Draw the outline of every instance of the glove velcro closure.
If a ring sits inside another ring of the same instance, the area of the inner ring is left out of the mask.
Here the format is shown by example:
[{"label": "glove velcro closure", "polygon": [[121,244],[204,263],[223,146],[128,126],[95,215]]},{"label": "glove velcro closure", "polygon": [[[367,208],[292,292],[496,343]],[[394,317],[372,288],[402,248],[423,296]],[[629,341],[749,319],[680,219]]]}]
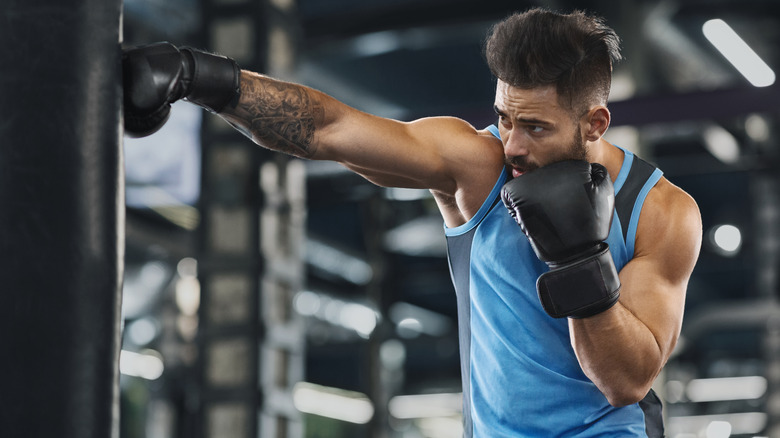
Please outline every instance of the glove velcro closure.
[{"label": "glove velcro closure", "polygon": [[553,269],[541,275],[537,281],[537,291],[544,310],[551,316],[555,318],[569,317],[574,318],[585,318],[602,312],[610,308],[617,302],[621,286],[619,278],[607,244],[603,243],[601,249],[596,253],[586,258],[565,265],[557,266]]},{"label": "glove velcro closure", "polygon": [[236,106],[240,95],[240,69],[237,63],[230,58],[197,50],[189,47],[180,49],[185,58],[185,62],[191,63],[191,81],[186,99],[191,102],[199,105],[215,113],[220,113],[227,105]]}]

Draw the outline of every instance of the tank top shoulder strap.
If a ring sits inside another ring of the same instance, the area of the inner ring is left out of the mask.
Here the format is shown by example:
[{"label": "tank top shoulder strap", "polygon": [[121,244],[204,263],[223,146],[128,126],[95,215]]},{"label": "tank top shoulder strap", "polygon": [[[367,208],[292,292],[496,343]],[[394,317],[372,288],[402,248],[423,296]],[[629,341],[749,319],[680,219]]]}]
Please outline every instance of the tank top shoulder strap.
[{"label": "tank top shoulder strap", "polygon": [[647,194],[663,175],[662,171],[646,161],[636,156],[628,150],[621,148],[624,153],[624,161],[615,183],[615,207],[620,223],[628,255],[633,255],[636,230],[640,213]]},{"label": "tank top shoulder strap", "polygon": [[497,127],[495,124],[489,125],[486,129],[497,138],[500,140],[501,139],[498,128]]}]

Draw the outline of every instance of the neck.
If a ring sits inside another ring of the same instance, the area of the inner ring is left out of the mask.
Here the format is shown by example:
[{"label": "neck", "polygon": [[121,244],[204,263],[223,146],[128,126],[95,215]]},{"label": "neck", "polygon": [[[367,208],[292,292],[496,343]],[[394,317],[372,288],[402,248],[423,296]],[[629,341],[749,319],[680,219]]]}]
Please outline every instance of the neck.
[{"label": "neck", "polygon": [[623,151],[600,137],[597,141],[587,143],[588,157],[588,161],[601,164],[606,167],[613,182],[614,183],[622,165],[623,159]]}]

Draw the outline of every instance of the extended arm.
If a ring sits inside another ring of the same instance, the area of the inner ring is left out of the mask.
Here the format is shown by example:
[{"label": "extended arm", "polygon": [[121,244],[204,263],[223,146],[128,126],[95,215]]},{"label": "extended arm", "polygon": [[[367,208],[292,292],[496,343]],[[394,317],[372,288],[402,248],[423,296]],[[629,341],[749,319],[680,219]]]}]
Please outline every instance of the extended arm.
[{"label": "extended arm", "polygon": [[461,120],[450,118],[429,118],[407,123],[374,116],[352,108],[321,92],[301,85],[277,80],[257,73],[242,71],[241,97],[236,108],[226,108],[219,115],[244,132],[258,144],[269,149],[309,159],[336,161],[380,185],[425,188],[454,192],[454,162],[448,159],[448,154],[455,156],[464,137],[477,135],[475,129]]},{"label": "extended arm", "polygon": [[373,116],[349,107],[323,93],[301,85],[285,82],[240,69],[237,64],[228,58],[189,48],[178,48],[167,42],[126,50],[123,57],[125,125],[128,135],[142,136],[152,134],[166,122],[172,102],[183,98],[223,117],[263,147],[304,158],[337,161],[379,185],[430,189],[454,197],[458,189],[456,178],[468,184],[469,176],[481,164],[477,161],[490,154],[475,151],[483,142],[475,129],[463,120],[452,118],[426,118],[409,123]]},{"label": "extended arm", "polygon": [[676,345],[682,322],[686,288],[697,258],[701,241],[701,219],[695,202],[686,194],[663,179],[648,196],[638,224],[635,257],[620,271],[621,295],[617,304],[610,309],[589,318],[569,320],[571,341],[583,371],[599,388],[613,406],[621,406],[637,402],[645,396]]}]

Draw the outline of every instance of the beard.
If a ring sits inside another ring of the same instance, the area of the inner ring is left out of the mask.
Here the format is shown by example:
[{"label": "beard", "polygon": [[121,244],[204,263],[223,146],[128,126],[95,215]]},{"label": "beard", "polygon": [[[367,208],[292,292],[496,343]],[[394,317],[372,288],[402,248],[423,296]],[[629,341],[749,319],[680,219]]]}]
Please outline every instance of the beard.
[{"label": "beard", "polygon": [[561,161],[572,160],[588,161],[588,152],[587,147],[581,133],[581,127],[578,125],[573,137],[568,147],[564,151],[553,156],[547,163],[541,164],[530,161],[527,156],[523,156],[505,157],[505,165],[520,169],[524,172],[529,172],[546,165]]},{"label": "beard", "polygon": [[583,138],[581,134],[581,128],[578,124],[577,130],[570,146],[571,156],[563,159],[573,160],[588,161],[588,152],[587,147]]}]

